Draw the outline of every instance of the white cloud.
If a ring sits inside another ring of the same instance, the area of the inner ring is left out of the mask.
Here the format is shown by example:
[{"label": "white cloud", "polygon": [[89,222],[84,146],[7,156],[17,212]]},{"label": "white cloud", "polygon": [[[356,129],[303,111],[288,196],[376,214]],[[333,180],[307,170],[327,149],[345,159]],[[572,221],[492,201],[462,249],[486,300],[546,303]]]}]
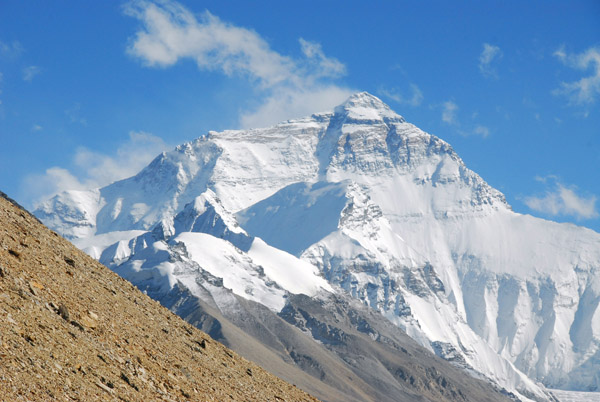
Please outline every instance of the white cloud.
[{"label": "white cloud", "polygon": [[567,56],[564,45],[563,45],[553,53],[553,56],[557,57],[560,60],[564,62],[566,61],[567,57]]},{"label": "white cloud", "polygon": [[176,2],[168,1],[157,4],[147,1],[139,1],[130,3],[125,12],[139,19],[144,23],[144,29],[137,32],[134,39],[127,49],[130,54],[141,59],[149,66],[169,67],[181,59],[188,58],[195,60],[199,68],[210,70],[220,69],[227,75],[238,73],[248,76],[266,86],[272,86],[279,82],[292,78],[294,67],[293,61],[271,50],[266,42],[254,31],[234,26],[222,21],[208,12],[203,13],[199,20],[188,10]]},{"label": "white cloud", "polygon": [[447,101],[442,104],[442,121],[448,124],[453,125],[457,125],[458,123],[457,117],[456,115],[459,108],[457,104],[451,101]]},{"label": "white cloud", "polygon": [[490,131],[489,128],[486,127],[481,125],[477,125],[474,129],[472,134],[476,135],[486,138],[490,135]]},{"label": "white cloud", "polygon": [[19,57],[23,53],[24,49],[19,41],[14,41],[11,43],[7,43],[0,41],[0,57],[8,59],[15,59]]},{"label": "white cloud", "polygon": [[502,58],[503,54],[498,46],[491,45],[487,43],[483,43],[483,50],[479,57],[479,67],[480,71],[484,76],[489,77],[497,78],[497,74],[496,70],[494,66],[494,62],[499,60]]},{"label": "white cloud", "polygon": [[181,5],[173,1],[162,1],[158,3],[142,0],[132,2],[126,7],[125,12],[141,21],[143,26],[132,38],[127,49],[129,54],[141,60],[145,66],[166,68],[184,59],[193,59],[201,70],[220,71],[229,76],[235,75],[244,77],[254,84],[265,102],[255,110],[242,112],[240,121],[243,126],[254,125],[260,126],[280,121],[275,119],[297,117],[301,109],[299,102],[303,99],[315,101],[310,111],[315,112],[317,107],[329,109],[340,102],[340,94],[344,92],[343,101],[352,91],[326,81],[342,76],[346,71],[344,64],[324,54],[320,44],[299,39],[303,57],[299,59],[284,56],[270,48],[269,44],[255,31],[230,24],[207,12],[202,13],[198,17]]},{"label": "white cloud", "polygon": [[305,91],[296,88],[289,90],[283,87],[276,90],[255,110],[243,113],[240,119],[241,126],[245,128],[256,127],[260,127],[281,122],[293,117],[306,116],[319,111],[326,111],[346,100],[351,93],[349,90],[335,86],[327,86],[320,88],[311,88]]},{"label": "white cloud", "polygon": [[44,174],[37,174],[26,177],[22,189],[26,199],[35,202],[65,190],[79,190],[97,188],[107,185],[113,182],[136,174],[161,152],[168,148],[162,139],[154,135],[142,132],[130,132],[128,141],[119,147],[114,155],[107,155],[92,151],[83,147],[76,150],[72,158],[73,169],[70,171],[61,167],[52,167],[46,170]]},{"label": "white cloud", "polygon": [[38,124],[34,124],[31,129],[31,131],[36,132],[44,130],[42,126]]},{"label": "white cloud", "polygon": [[598,218],[599,214],[596,206],[597,196],[591,196],[587,197],[578,195],[575,187],[563,185],[553,177],[547,178],[538,178],[539,181],[546,182],[549,178],[553,183],[550,190],[546,191],[545,195],[541,197],[529,196],[524,199],[525,204],[532,210],[552,216],[574,216],[577,220],[584,219]]},{"label": "white cloud", "polygon": [[325,55],[320,44],[314,42],[310,42],[300,37],[299,42],[303,53],[306,57],[308,62],[308,69],[303,73],[307,77],[329,77],[334,78],[342,76],[346,74],[346,66],[334,58],[330,58]]},{"label": "white cloud", "polygon": [[488,127],[481,125],[476,125],[475,127],[467,128],[468,129],[457,128],[457,133],[462,136],[465,137],[478,136],[485,139],[485,138],[489,137],[490,133],[490,129]]},{"label": "white cloud", "polygon": [[400,93],[395,89],[390,89],[390,90],[383,88],[379,90],[381,94],[395,101],[400,104],[403,104],[416,107],[420,105],[423,101],[424,97],[420,88],[416,85],[411,83],[410,86],[411,91],[411,95],[407,96]]},{"label": "white cloud", "polygon": [[584,71],[591,70],[591,74],[573,82],[562,82],[559,87],[552,92],[556,95],[562,95],[566,97],[571,105],[580,105],[591,104],[595,102],[597,97],[600,93],[600,47],[592,47],[579,54],[568,54],[563,46],[552,54],[564,64],[575,69]]},{"label": "white cloud", "polygon": [[31,82],[35,76],[39,74],[42,70],[37,66],[32,66],[34,65],[26,67],[25,67],[22,72],[23,80],[29,82]]},{"label": "white cloud", "polygon": [[[475,122],[467,122],[466,124],[462,124],[458,117],[459,106],[455,102],[448,100],[441,105],[442,113],[441,118],[443,122],[453,127],[456,133],[464,137],[478,136],[486,139],[490,134],[490,128],[480,124],[475,124]],[[473,112],[470,119],[475,120],[478,116],[478,112]]]},{"label": "white cloud", "polygon": [[85,183],[81,181],[66,169],[54,166],[46,170],[44,174],[33,174],[25,177],[22,186],[22,191],[24,195],[24,199],[33,206],[39,202],[51,196],[64,190],[80,190],[94,187],[86,187]]}]

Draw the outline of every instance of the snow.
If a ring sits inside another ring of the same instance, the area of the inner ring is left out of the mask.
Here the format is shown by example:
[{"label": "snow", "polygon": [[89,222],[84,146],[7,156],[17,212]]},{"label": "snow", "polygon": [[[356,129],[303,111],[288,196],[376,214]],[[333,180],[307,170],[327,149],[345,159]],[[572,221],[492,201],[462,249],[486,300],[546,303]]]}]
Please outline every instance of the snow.
[{"label": "snow", "polygon": [[587,392],[569,391],[552,389],[551,391],[554,396],[561,402],[600,402],[600,393],[596,392]]},{"label": "snow", "polygon": [[254,262],[264,268],[265,274],[291,293],[313,296],[322,290],[333,291],[333,289],[319,274],[318,270],[315,266],[304,261],[284,251],[278,249],[269,245],[259,238],[255,238],[248,253]]},{"label": "snow", "polygon": [[[277,311],[289,293],[303,293],[317,297],[320,291],[346,292],[374,308],[430,350],[453,350],[469,368],[485,375],[506,389],[543,395],[537,380],[553,387],[587,390],[600,387],[600,278],[600,235],[591,230],[514,213],[503,196],[467,167],[448,143],[413,126],[371,94],[358,93],[333,110],[262,129],[213,132],[160,155],[138,175],[97,190],[63,193],[46,202],[35,212],[39,218],[94,257],[106,259],[122,276],[168,289],[179,281],[200,297],[207,291],[225,304],[228,299],[219,286],[229,289],[236,295],[257,301]],[[448,347],[435,349],[433,342],[442,343]]]},{"label": "snow", "polygon": [[48,225],[64,237],[71,240],[74,239],[88,237],[94,235],[96,230],[96,221],[98,212],[105,204],[98,189],[85,191],[75,190],[66,191],[51,198],[45,201],[36,208],[36,215]]},{"label": "snow", "polygon": [[110,215],[113,220],[115,220],[120,214],[122,210],[122,208],[123,198],[117,198],[116,202],[115,202],[114,206]]},{"label": "snow", "polygon": [[337,108],[337,110],[343,109],[350,120],[365,120],[369,122],[378,120],[382,120],[385,118],[390,119],[403,120],[402,117],[393,112],[390,108],[378,99],[365,92],[361,92],[353,95],[344,103]]},{"label": "snow", "polygon": [[236,294],[258,302],[276,311],[280,311],[285,304],[285,292],[282,288],[266,285],[265,280],[261,278],[264,274],[253,261],[228,242],[203,233],[183,232],[172,241],[184,243],[191,258],[205,270],[215,276],[223,279],[223,286],[232,290]]},{"label": "snow", "polygon": [[129,242],[130,240],[143,234],[145,231],[137,230],[131,230],[127,231],[116,231],[93,236],[74,239],[72,242],[79,248],[95,259],[99,259],[105,249],[116,243],[125,242]]},{"label": "snow", "polygon": [[319,182],[314,184],[306,183],[295,183],[282,189],[270,197],[237,214],[237,218],[244,229],[251,235],[260,237],[273,246],[298,256],[306,248],[337,229],[339,219],[339,215],[346,204],[345,189],[344,184],[332,184]]}]

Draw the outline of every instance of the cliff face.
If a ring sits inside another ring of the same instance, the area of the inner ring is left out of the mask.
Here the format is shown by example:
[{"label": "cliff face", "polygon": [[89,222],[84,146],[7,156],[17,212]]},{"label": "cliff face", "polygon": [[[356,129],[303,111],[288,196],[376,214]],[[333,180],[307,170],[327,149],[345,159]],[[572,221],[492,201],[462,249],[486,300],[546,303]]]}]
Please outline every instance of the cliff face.
[{"label": "cliff face", "polygon": [[312,397],[239,356],[170,312],[142,293],[129,283],[70,244],[0,193],[0,401],[32,400],[79,400],[168,401],[207,400],[317,401]]}]

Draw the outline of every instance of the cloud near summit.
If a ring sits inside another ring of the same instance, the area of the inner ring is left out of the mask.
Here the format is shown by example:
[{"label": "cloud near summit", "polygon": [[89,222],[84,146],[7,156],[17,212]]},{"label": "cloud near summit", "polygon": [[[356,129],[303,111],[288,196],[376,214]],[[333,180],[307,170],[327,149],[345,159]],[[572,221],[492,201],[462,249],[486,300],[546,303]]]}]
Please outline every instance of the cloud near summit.
[{"label": "cloud near summit", "polygon": [[[278,53],[255,31],[225,22],[207,11],[197,16],[177,2],[169,1],[158,2],[134,1],[126,6],[125,13],[139,20],[143,24],[130,40],[127,52],[147,66],[167,68],[184,59],[192,59],[200,70],[219,71],[228,76],[238,75],[245,78],[263,94],[263,103],[255,110],[241,113],[240,124],[245,127],[272,124],[293,117],[297,117],[313,112],[316,106],[331,108],[344,100],[352,91],[331,82],[347,73],[345,65],[336,59],[326,56],[320,44],[298,38],[303,57],[295,59]],[[306,104],[306,99],[317,103]]]},{"label": "cloud near summit", "polygon": [[145,132],[130,132],[128,139],[121,144],[114,154],[110,155],[99,153],[80,146],[72,157],[71,163],[73,167],[71,170],[56,166],[49,168],[42,174],[33,174],[26,177],[22,186],[23,195],[32,205],[64,190],[84,190],[102,187],[115,181],[135,175],[162,151],[171,148],[161,138]]},{"label": "cloud near summit", "polygon": [[561,82],[560,87],[553,91],[553,95],[561,95],[566,97],[571,105],[589,105],[594,103],[600,94],[600,47],[592,47],[580,53],[570,54],[566,52],[564,46],[556,50],[552,55],[564,64],[574,69],[582,71],[587,71],[592,70],[587,75],[576,81],[570,82]]},{"label": "cloud near summit", "polygon": [[529,196],[524,199],[525,204],[532,210],[538,212],[554,217],[559,216],[571,216],[578,220],[585,219],[594,219],[600,216],[596,207],[597,198],[594,196],[586,197],[579,195],[575,192],[576,188],[562,184],[554,177],[548,177],[546,178],[535,179],[543,183],[550,182],[551,188],[547,190],[544,196]]}]

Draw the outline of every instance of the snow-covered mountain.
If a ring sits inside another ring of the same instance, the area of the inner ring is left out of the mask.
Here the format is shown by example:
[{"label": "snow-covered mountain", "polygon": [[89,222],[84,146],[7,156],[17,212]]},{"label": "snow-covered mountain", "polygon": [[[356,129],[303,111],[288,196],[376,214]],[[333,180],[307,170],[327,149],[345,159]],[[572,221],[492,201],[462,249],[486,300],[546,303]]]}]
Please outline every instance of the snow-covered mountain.
[{"label": "snow-covered mountain", "polygon": [[542,386],[579,390],[600,389],[600,234],[574,225],[560,224],[513,212],[502,194],[469,169],[448,143],[413,126],[371,94],[358,92],[334,110],[263,129],[210,133],[161,155],[135,176],[96,190],[64,192],[45,202],[34,212],[42,221],[126,278],[160,298],[178,286],[225,312],[230,307],[230,292],[281,314],[293,294],[303,294],[322,301],[334,295],[349,295],[376,310],[433,353],[524,398],[547,399]]}]

